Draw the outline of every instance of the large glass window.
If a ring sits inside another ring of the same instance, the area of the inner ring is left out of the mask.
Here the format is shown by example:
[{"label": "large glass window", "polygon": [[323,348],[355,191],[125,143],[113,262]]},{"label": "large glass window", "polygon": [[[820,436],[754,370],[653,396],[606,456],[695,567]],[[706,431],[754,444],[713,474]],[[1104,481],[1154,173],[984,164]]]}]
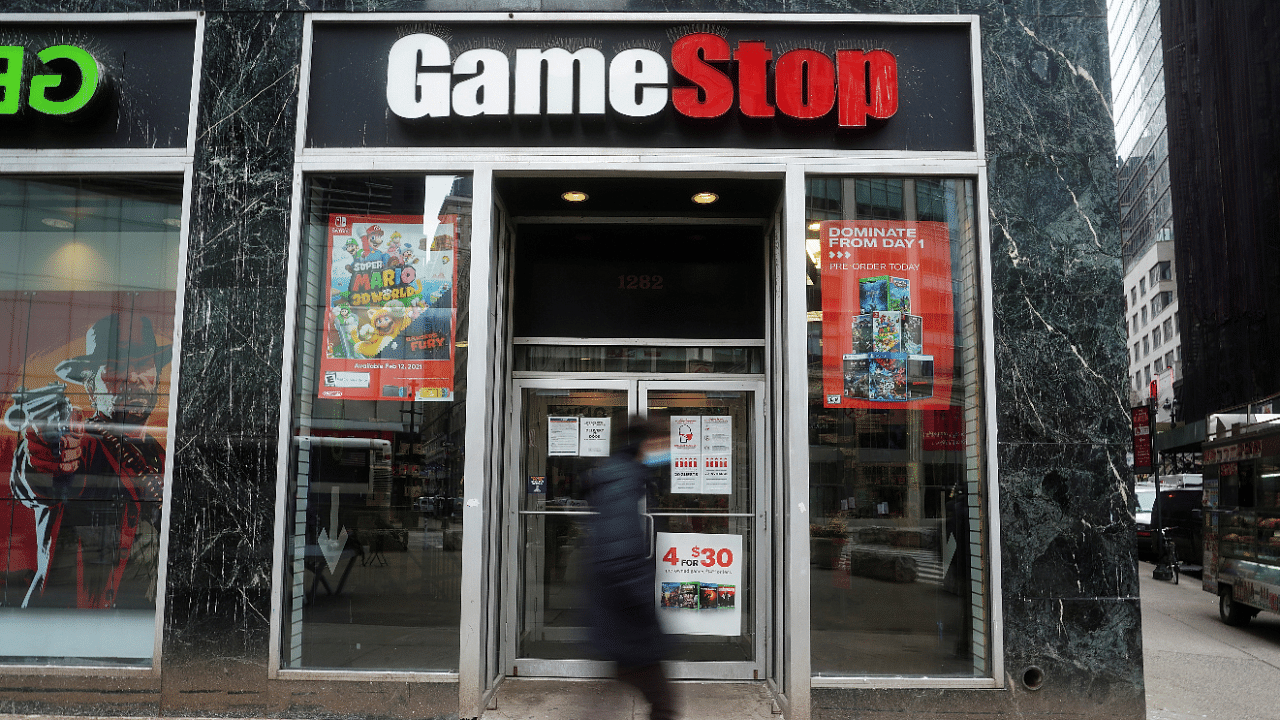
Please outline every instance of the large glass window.
[{"label": "large glass window", "polygon": [[818,291],[809,293],[809,335],[822,341],[810,344],[809,365],[811,608],[811,663],[814,676],[913,676],[986,677],[990,672],[987,615],[988,602],[980,335],[974,181],[967,179],[824,177],[807,181],[808,275]]},{"label": "large glass window", "polygon": [[470,175],[319,176],[308,179],[302,244],[290,456],[282,662],[285,668],[339,668],[373,670],[458,671],[460,645],[462,488],[468,280],[472,196]]},{"label": "large glass window", "polygon": [[4,426],[0,428],[0,461],[9,479],[0,485],[0,662],[24,664],[150,665],[155,645],[159,547],[166,454],[183,181],[181,177],[9,177],[0,178],[0,327],[5,356],[0,361]]}]

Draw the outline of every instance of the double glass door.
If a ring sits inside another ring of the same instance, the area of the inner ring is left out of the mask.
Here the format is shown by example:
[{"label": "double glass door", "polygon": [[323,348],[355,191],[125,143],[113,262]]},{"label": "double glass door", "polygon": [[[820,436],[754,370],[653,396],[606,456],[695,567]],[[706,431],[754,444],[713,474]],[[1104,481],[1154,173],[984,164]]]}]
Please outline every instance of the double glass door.
[{"label": "double glass door", "polygon": [[739,380],[601,380],[527,379],[516,381],[510,468],[506,491],[507,594],[504,650],[514,675],[592,677],[609,675],[610,666],[593,658],[586,631],[589,604],[610,602],[592,587],[583,567],[593,548],[587,524],[591,470],[615,451],[631,417],[657,418],[670,428],[672,462],[653,470],[653,491],[643,511],[654,535],[651,550],[657,571],[653,597],[670,649],[671,670],[677,678],[750,679],[758,675],[768,648],[759,624],[767,616],[769,555],[764,517],[767,494],[761,486],[765,461],[761,442],[763,382]]}]

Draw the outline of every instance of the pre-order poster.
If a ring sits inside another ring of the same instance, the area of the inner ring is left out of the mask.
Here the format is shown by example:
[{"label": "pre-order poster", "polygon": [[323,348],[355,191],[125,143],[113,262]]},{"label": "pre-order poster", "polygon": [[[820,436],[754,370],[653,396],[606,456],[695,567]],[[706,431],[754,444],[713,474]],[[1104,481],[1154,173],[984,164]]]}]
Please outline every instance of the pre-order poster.
[{"label": "pre-order poster", "polygon": [[898,407],[916,409],[949,407],[954,363],[954,331],[951,250],[947,225],[943,222],[855,220],[820,222],[823,329],[823,390],[825,407],[868,408]]},{"label": "pre-order poster", "polygon": [[456,285],[457,215],[444,215],[424,220],[423,216],[334,214],[329,217],[327,259],[329,270],[318,397],[371,400],[443,401],[452,399],[454,391],[454,335],[456,320],[454,289]]}]

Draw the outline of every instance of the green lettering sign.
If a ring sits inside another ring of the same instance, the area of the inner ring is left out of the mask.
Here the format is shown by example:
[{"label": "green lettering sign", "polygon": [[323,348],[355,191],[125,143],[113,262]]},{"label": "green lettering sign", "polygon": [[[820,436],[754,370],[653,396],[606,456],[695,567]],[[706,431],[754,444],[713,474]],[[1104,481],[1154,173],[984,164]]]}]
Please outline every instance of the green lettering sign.
[{"label": "green lettering sign", "polygon": [[13,115],[19,111],[21,100],[21,87],[24,49],[19,46],[0,46],[0,78],[0,115]]},{"label": "green lettering sign", "polygon": [[101,73],[100,67],[95,58],[82,48],[68,45],[57,45],[45,49],[36,54],[39,60],[46,64],[58,60],[68,60],[76,64],[81,74],[81,84],[77,91],[65,100],[53,100],[48,97],[48,91],[61,85],[64,76],[58,74],[43,74],[33,76],[30,83],[30,95],[28,103],[32,109],[47,115],[64,116],[72,114],[85,108],[93,99],[100,85]]}]

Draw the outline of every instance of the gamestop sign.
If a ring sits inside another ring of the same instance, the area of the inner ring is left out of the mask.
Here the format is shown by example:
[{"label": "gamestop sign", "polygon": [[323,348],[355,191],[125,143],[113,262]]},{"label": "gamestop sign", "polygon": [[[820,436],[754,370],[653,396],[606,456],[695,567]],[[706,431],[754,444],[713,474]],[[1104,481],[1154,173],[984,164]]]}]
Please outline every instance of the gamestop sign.
[{"label": "gamestop sign", "polygon": [[788,22],[760,20],[675,23],[633,22],[605,14],[593,22],[520,21],[503,15],[495,20],[398,24],[348,19],[314,19],[308,84],[307,146],[316,148],[470,146],[813,148],[954,151],[975,150],[972,22],[964,19],[937,23]]},{"label": "gamestop sign", "polygon": [[[833,113],[838,127],[865,127],[870,119],[888,120],[898,109],[898,73],[896,57],[886,50],[837,49],[834,57],[812,48],[797,48],[778,55],[766,42],[739,40],[733,48],[722,35],[690,32],[673,42],[669,57],[645,48],[624,49],[609,57],[597,48],[517,48],[513,58],[495,48],[476,48],[454,55],[445,39],[427,33],[400,38],[388,51],[386,97],[389,110],[401,119],[460,116],[606,115],[606,108],[625,118],[650,118],[671,108],[686,118],[719,118],[736,107],[746,117],[764,119],[781,115],[800,120],[818,120]],[[671,87],[673,70],[680,84]]]}]

